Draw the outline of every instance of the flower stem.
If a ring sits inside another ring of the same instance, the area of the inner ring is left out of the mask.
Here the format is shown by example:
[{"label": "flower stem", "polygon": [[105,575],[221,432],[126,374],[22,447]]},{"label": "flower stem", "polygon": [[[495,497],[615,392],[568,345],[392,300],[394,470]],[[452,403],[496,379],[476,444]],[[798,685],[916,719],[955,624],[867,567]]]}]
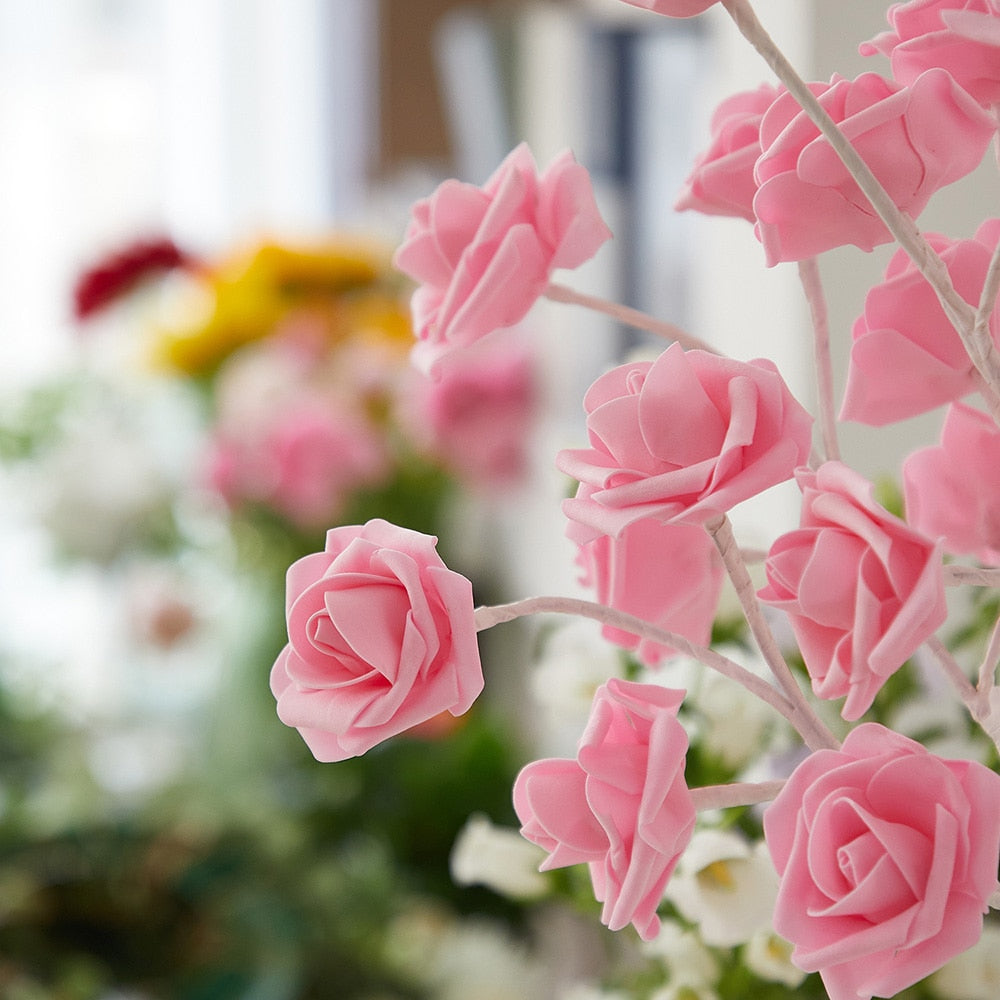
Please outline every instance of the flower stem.
[{"label": "flower stem", "polygon": [[963,341],[971,361],[994,391],[1000,392],[1000,355],[991,339],[980,334],[975,330],[976,311],[958,294],[940,257],[921,235],[912,218],[900,211],[852,145],[846,138],[759,22],[749,0],[720,0],[742,34],[758,52],[828,141],[888,229],[935,291],[945,312]]},{"label": "flower stem", "polygon": [[798,266],[800,280],[804,290],[811,313],[814,337],[814,355],[817,385],[817,398],[821,433],[826,460],[839,460],[841,456],[837,434],[837,427],[834,406],[832,363],[830,345],[828,311],[817,260],[813,257],[800,262]]},{"label": "flower stem", "polygon": [[999,617],[992,631],[985,653],[978,672],[978,680],[976,688],[978,697],[987,705],[989,704],[989,696],[995,685],[995,677],[997,664],[1000,659],[1000,619]]},{"label": "flower stem", "polygon": [[737,783],[700,787],[689,789],[697,811],[754,805],[773,800],[785,785],[784,779],[757,783]]},{"label": "flower stem", "polygon": [[942,568],[945,586],[959,586],[963,585],[996,587],[1000,586],[1000,568],[985,568],[956,565],[947,565]]},{"label": "flower stem", "polygon": [[959,664],[937,636],[932,635],[926,642],[927,646],[935,656],[964,703],[975,717],[976,689],[966,676]]},{"label": "flower stem", "polygon": [[839,748],[839,742],[817,715],[805,697],[782,654],[764,616],[751,579],[733,534],[731,524],[724,514],[706,526],[718,549],[736,592],[748,624],[762,655],[795,711],[793,723],[810,749]]},{"label": "flower stem", "polygon": [[574,598],[551,596],[540,596],[502,605],[477,607],[475,613],[477,631],[483,631],[496,625],[529,615],[541,613],[556,613],[584,617],[672,648],[698,661],[728,678],[741,684],[750,692],[768,704],[797,727],[798,712],[792,702],[773,686],[734,661],[709,648],[696,645],[680,635],[661,629],[642,619],[598,603]]},{"label": "flower stem", "polygon": [[673,324],[650,316],[638,310],[572,289],[556,283],[550,283],[544,293],[547,298],[562,303],[579,305],[604,314],[618,320],[627,325],[653,333],[670,341],[679,342],[684,349],[697,349],[717,354],[717,350]]}]

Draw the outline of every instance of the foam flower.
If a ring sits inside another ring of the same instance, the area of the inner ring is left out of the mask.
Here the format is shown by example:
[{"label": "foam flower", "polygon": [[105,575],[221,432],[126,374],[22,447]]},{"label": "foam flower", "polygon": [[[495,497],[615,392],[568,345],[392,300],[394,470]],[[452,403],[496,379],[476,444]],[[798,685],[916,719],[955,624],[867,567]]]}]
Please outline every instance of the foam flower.
[{"label": "foam flower", "polygon": [[563,503],[567,516],[583,528],[574,537],[581,542],[603,533],[617,537],[628,524],[650,517],[669,523],[700,524],[730,509],[736,504],[792,477],[795,467],[805,461],[810,449],[811,417],[794,398],[770,360],[740,362],[697,350],[686,352],[674,343],[653,362],[626,363],[598,377],[584,398],[590,448],[562,450],[557,457],[557,467],[581,483],[576,497]]},{"label": "foam flower", "polygon": [[754,222],[753,200],[757,190],[753,167],[761,152],[760,139],[760,125],[764,114],[782,90],[770,84],[762,84],[757,89],[737,93],[722,101],[712,115],[710,124],[711,138],[709,145],[698,157],[674,206],[678,210],[693,210],[708,214],[738,217]]},{"label": "foam flower", "polygon": [[980,936],[989,898],[996,889],[1000,834],[1000,777],[977,762],[938,758],[917,743],[874,723],[852,729],[840,750],[815,751],[800,764],[764,815],[765,838],[781,881],[774,916],[775,930],[794,944],[793,961],[805,971],[819,971],[831,1000],[870,1000],[871,996],[891,997],[941,967],[949,959],[973,945]]},{"label": "foam flower", "polygon": [[894,79],[905,84],[910,83],[930,67],[940,67],[948,71],[962,87],[984,106],[1000,104],[1000,5],[994,0],[911,0],[890,6],[886,16],[892,29],[859,46],[863,55],[885,54],[890,58]]},{"label": "foam flower", "polygon": [[[718,552],[710,536],[699,525],[663,524],[654,518],[646,518],[627,525],[617,537],[602,535],[579,544],[577,562],[581,570],[581,582],[595,590],[597,602],[644,619],[661,628],[681,635],[698,645],[708,645],[722,587],[724,571]],[[655,665],[675,651],[662,645],[609,626],[603,626],[604,637],[630,650],[646,665]],[[575,523],[570,521],[570,536],[574,534]],[[671,573],[663,573],[663,566],[671,566]]]},{"label": "foam flower", "polygon": [[797,476],[803,496],[800,528],[780,536],[771,547],[766,562],[767,585],[759,592],[760,599],[787,612],[817,697],[827,699],[847,697],[842,712],[844,719],[857,720],[869,707],[884,683],[942,623],[947,615],[939,546],[876,503],[870,482],[840,462],[826,462],[817,471],[801,470]]},{"label": "foam flower", "polygon": [[623,0],[628,4],[666,16],[678,18],[687,18],[696,16],[715,4],[718,0]]},{"label": "foam flower", "polygon": [[[980,164],[997,124],[943,69],[930,69],[905,88],[870,72],[850,81],[835,75],[829,84],[811,84],[814,93],[900,209],[916,218],[936,191],[966,175]],[[758,220],[755,232],[763,245],[768,267],[782,261],[799,261],[847,243],[869,251],[893,238],[832,147],[790,94],[784,93],[766,111],[760,129],[762,153],[754,169],[759,188],[752,207]]]},{"label": "foam flower", "polygon": [[522,143],[508,156],[482,188],[455,180],[447,180],[428,198],[415,203],[402,245],[393,259],[397,267],[421,284],[411,301],[417,343],[412,354],[415,365],[432,374],[442,358],[455,349],[468,346],[491,332],[520,322],[542,294],[554,269],[577,267],[592,257],[611,234],[598,211],[587,171],[566,151],[540,175],[528,147]]},{"label": "foam flower", "polygon": [[676,716],[684,691],[613,679],[596,691],[590,722],[581,738],[576,759],[549,758],[531,763],[521,771],[514,785],[514,804],[524,836],[550,853],[541,870],[588,863],[596,898],[603,903],[602,921],[614,931],[632,923],[644,941],[653,938],[660,927],[656,911],[666,884],[694,829],[695,809],[683,775],[688,739]]},{"label": "foam flower", "polygon": [[[878,426],[910,417],[965,396],[976,389],[973,366],[957,332],[947,318],[935,292],[902,249],[891,258],[882,283],[871,289],[866,297],[864,310],[853,326],[853,341],[841,418]],[[972,306],[978,305],[993,250],[1000,239],[1000,219],[984,221],[972,239],[952,240],[938,234],[926,234],[927,240],[941,257],[957,293]],[[989,326],[994,342],[1000,342],[1000,313],[994,310]]]},{"label": "foam flower", "polygon": [[271,669],[271,686],[282,722],[297,729],[318,761],[336,761],[363,754],[372,747],[445,711],[457,716],[467,711],[483,689],[483,680],[477,644],[471,583],[446,567],[435,549],[436,538],[374,519],[361,526],[343,526],[328,531],[324,551],[305,556],[290,567],[287,577],[288,642]]},{"label": "foam flower", "polygon": [[928,536],[942,539],[944,548],[950,553],[972,555],[985,564],[1000,565],[1000,430],[988,415],[965,404],[955,403],[947,411],[939,445],[919,449],[908,457],[903,466],[905,504],[908,522]]}]

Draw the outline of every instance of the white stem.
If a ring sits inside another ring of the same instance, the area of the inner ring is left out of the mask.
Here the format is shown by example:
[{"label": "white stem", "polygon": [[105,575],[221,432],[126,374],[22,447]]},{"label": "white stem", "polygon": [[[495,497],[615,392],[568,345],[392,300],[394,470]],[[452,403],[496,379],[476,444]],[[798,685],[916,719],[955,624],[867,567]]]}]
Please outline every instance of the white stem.
[{"label": "white stem", "polygon": [[701,811],[754,805],[773,800],[785,785],[784,779],[757,783],[738,783],[699,787],[690,790],[696,810]]},{"label": "white stem", "polygon": [[827,306],[817,260],[813,257],[798,263],[799,275],[809,306],[812,319],[819,419],[826,460],[839,460],[841,456],[837,435],[837,426],[834,402],[832,364]]},{"label": "white stem", "polygon": [[942,567],[945,586],[955,586],[968,585],[973,586],[996,587],[1000,586],[1000,569],[996,569],[964,566],[953,564]]},{"label": "white stem", "polygon": [[750,692],[768,704],[797,727],[798,714],[793,704],[774,687],[736,662],[709,648],[698,646],[682,636],[659,628],[637,617],[597,603],[574,598],[551,596],[540,596],[502,605],[477,607],[475,611],[476,631],[483,631],[496,625],[530,615],[542,613],[557,613],[587,618],[674,649],[697,660],[706,666],[741,684]]},{"label": "white stem", "polygon": [[653,333],[671,342],[677,341],[685,349],[697,349],[716,354],[720,353],[704,342],[671,323],[654,318],[638,310],[572,289],[555,283],[550,283],[544,293],[547,298],[562,303],[579,305],[612,317],[627,325]]},{"label": "white stem", "polygon": [[957,294],[943,261],[922,236],[911,218],[899,210],[881,184],[759,22],[749,0],[720,0],[739,30],[758,52],[828,141],[888,229],[935,291],[946,314],[960,336],[972,362],[993,390],[1000,394],[1000,355],[990,339],[977,335],[975,329],[975,310]]},{"label": "white stem", "polygon": [[789,701],[794,705],[797,719],[796,727],[810,749],[839,748],[839,742],[817,715],[805,697],[782,654],[766,621],[746,566],[741,555],[728,518],[724,515],[705,525],[722,557],[724,564],[735,589],[747,622],[762,655]]},{"label": "white stem", "polygon": [[988,706],[990,693],[995,685],[996,666],[1000,657],[1000,619],[999,617],[993,629],[982,661],[978,672],[977,693],[979,698]]},{"label": "white stem", "polygon": [[925,643],[935,656],[966,706],[975,717],[976,714],[976,690],[948,649],[944,645],[937,636],[932,635]]}]

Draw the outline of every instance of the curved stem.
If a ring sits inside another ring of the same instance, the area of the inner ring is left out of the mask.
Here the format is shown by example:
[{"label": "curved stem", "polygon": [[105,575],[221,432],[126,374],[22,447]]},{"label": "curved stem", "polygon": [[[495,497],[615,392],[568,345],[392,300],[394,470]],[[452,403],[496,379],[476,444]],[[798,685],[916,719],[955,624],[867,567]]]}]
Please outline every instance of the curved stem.
[{"label": "curved stem", "polygon": [[749,0],[720,0],[740,32],[758,52],[828,141],[888,229],[935,291],[946,314],[960,336],[972,362],[993,389],[1000,392],[1000,355],[990,339],[977,336],[975,330],[975,310],[956,292],[946,268],[939,256],[921,235],[913,220],[898,208],[852,145],[846,138],[759,22]]},{"label": "curved stem", "polygon": [[839,742],[817,715],[805,697],[790,669],[765,619],[746,566],[743,560],[727,517],[723,515],[706,526],[719,551],[734,586],[748,624],[762,655],[788,699],[795,707],[797,729],[810,749],[839,748]]},{"label": "curved stem", "polygon": [[817,386],[817,398],[822,441],[826,460],[839,460],[841,456],[837,434],[837,426],[834,405],[833,379],[827,306],[817,260],[813,257],[799,263],[798,267],[800,280],[808,302],[812,319],[814,339],[814,355]]},{"label": "curved stem", "polygon": [[594,602],[569,597],[541,596],[502,605],[477,607],[475,614],[477,631],[482,631],[498,624],[529,615],[541,613],[558,613],[587,618],[622,631],[634,634],[674,649],[697,660],[706,666],[741,684],[750,692],[771,706],[798,728],[796,708],[787,697],[767,682],[732,660],[709,648],[698,646],[682,636],[659,628],[637,617]]},{"label": "curved stem", "polygon": [[773,800],[785,785],[784,779],[757,783],[735,783],[722,785],[706,786],[689,789],[697,811],[754,805]]},{"label": "curved stem", "polygon": [[627,325],[653,333],[671,342],[676,341],[685,349],[697,349],[717,354],[717,350],[673,324],[650,316],[638,310],[572,289],[556,283],[550,283],[544,293],[545,297],[557,302],[579,305],[612,317]]}]

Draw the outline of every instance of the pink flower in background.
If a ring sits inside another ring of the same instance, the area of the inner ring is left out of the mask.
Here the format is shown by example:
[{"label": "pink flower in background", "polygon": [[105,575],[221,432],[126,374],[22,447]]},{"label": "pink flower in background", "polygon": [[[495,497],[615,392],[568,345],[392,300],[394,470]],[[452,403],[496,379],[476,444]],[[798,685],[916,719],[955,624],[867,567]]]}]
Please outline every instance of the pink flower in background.
[{"label": "pink flower in background", "polygon": [[591,258],[611,234],[598,211],[587,171],[565,151],[540,176],[527,145],[517,146],[482,188],[455,180],[445,181],[432,196],[416,203],[403,241],[393,262],[421,285],[413,294],[412,309],[418,341],[412,359],[423,371],[433,374],[441,358],[457,348],[466,347],[495,330],[519,323],[543,292],[554,269],[575,268]]},{"label": "pink flower in background", "polygon": [[480,345],[455,355],[442,365],[439,378],[435,381],[417,374],[416,423],[426,431],[427,446],[437,454],[469,485],[487,490],[509,486],[517,482],[527,470],[528,454],[527,446],[538,405],[534,359],[523,346],[504,340]]},{"label": "pink flower in background", "polygon": [[362,416],[329,399],[304,400],[290,409],[271,413],[273,424],[237,437],[233,430],[217,434],[208,457],[208,482],[231,504],[258,503],[267,505],[302,528],[315,528],[334,520],[353,492],[382,482],[389,473],[389,463],[384,444],[377,432]]},{"label": "pink flower in background", "polygon": [[[716,546],[706,531],[699,525],[663,524],[652,517],[628,524],[617,538],[602,535],[580,544],[577,561],[582,571],[581,582],[595,590],[597,602],[644,619],[661,628],[681,635],[697,645],[708,645],[723,583],[724,571]],[[603,636],[624,648],[634,651],[639,660],[652,667],[675,650],[629,633],[604,625]],[[569,533],[572,538],[577,526],[570,521]]]},{"label": "pink flower in background", "polygon": [[1000,103],[1000,7],[995,0],[912,0],[890,6],[887,17],[892,29],[861,45],[860,50],[863,55],[883,54],[890,58],[894,79],[907,85],[929,68],[942,67],[981,104],[987,107]]},{"label": "pink flower in background", "polygon": [[562,450],[556,459],[558,468],[581,483],[576,497],[563,503],[567,516],[585,528],[574,537],[581,543],[602,534],[618,536],[629,524],[650,517],[669,523],[701,524],[789,477],[809,454],[812,419],[792,395],[770,360],[741,362],[700,351],[685,351],[674,343],[653,362],[630,363],[618,367],[597,379],[584,397],[590,448]]},{"label": "pink flower in background", "polygon": [[696,811],[683,775],[688,739],[676,716],[685,692],[612,678],[596,692],[589,724],[580,742],[576,759],[544,759],[523,768],[514,785],[514,803],[525,837],[550,853],[540,870],[588,863],[596,898],[603,903],[602,921],[614,931],[632,923],[644,941],[655,937],[661,925],[656,911],[671,873],[693,833]]},{"label": "pink flower in background", "polygon": [[[898,250],[889,263],[883,283],[872,288],[866,297],[864,311],[854,324],[851,356],[841,418],[878,426],[910,417],[967,395],[976,389],[973,367],[960,338],[946,316],[937,295],[903,250]],[[933,233],[925,236],[941,257],[958,294],[972,306],[978,305],[994,247],[1000,237],[1000,219],[983,222],[972,239],[954,241]],[[1000,313],[994,312],[989,323],[993,340],[1000,343]]]},{"label": "pink flower in background", "polygon": [[[916,218],[936,190],[959,179],[979,165],[997,124],[945,71],[932,68],[904,88],[870,72],[850,81],[835,75],[829,85],[811,85],[823,107],[837,123],[900,209]],[[853,244],[867,251],[893,238],[825,138],[790,94],[784,93],[763,116],[760,132],[762,154],[754,168],[759,189],[752,205],[758,221],[756,232],[764,248],[767,264],[801,260],[842,245]]]},{"label": "pink flower in background", "polygon": [[687,18],[695,16],[703,12],[713,5],[718,0],[624,0],[627,4],[670,17]]},{"label": "pink flower in background", "polygon": [[483,688],[470,581],[447,568],[435,550],[436,538],[374,519],[363,526],[337,527],[328,532],[324,551],[301,558],[288,570],[286,607],[289,640],[271,670],[271,687],[281,721],[298,730],[318,761],[336,761],[363,754],[373,746],[448,711],[457,716],[468,710]]},{"label": "pink flower in background", "polygon": [[781,880],[773,928],[794,944],[793,962],[805,971],[819,971],[831,1000],[869,1000],[874,995],[891,998],[978,941],[990,895],[996,890],[1000,832],[1000,776],[974,761],[939,759],[921,745],[879,725],[865,723],[849,732],[841,750],[816,751],[798,766],[764,816],[765,839]]},{"label": "pink flower in background", "polygon": [[987,564],[1000,565],[1000,430],[988,415],[961,403],[955,403],[947,411],[939,446],[918,449],[905,460],[903,470],[907,522],[929,537],[942,539],[945,550],[954,554],[969,554]]},{"label": "pink flower in background", "polygon": [[763,114],[783,90],[769,84],[763,84],[755,90],[740,92],[724,100],[715,110],[711,119],[711,141],[708,147],[698,158],[674,207],[678,210],[693,210],[708,214],[738,217],[754,222],[753,200],[757,190],[753,167],[761,153],[760,126]]},{"label": "pink flower in background", "polygon": [[803,498],[800,528],[780,536],[771,548],[766,561],[767,585],[759,593],[760,599],[787,612],[816,695],[827,700],[847,696],[842,712],[844,719],[856,720],[868,709],[884,683],[945,620],[946,614],[940,547],[874,502],[872,484],[840,462],[826,462],[817,471],[801,470],[797,475]]}]

